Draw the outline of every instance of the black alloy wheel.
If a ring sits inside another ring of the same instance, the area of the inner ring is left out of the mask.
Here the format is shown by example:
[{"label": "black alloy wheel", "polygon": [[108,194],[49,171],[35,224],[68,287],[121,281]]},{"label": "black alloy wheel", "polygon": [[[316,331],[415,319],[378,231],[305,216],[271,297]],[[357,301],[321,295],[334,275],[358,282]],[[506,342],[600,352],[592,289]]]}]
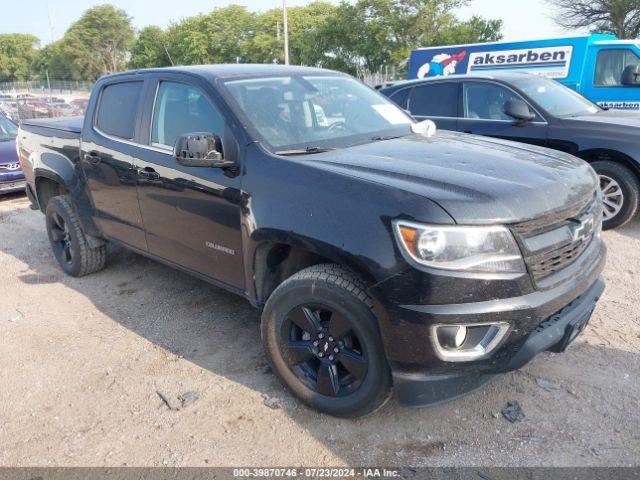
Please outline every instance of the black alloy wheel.
[{"label": "black alloy wheel", "polygon": [[296,376],[311,389],[325,396],[343,396],[351,394],[359,388],[365,378],[368,366],[366,354],[357,336],[351,329],[351,322],[342,314],[322,305],[305,304],[296,307],[288,313],[282,325],[280,346],[283,357]]}]

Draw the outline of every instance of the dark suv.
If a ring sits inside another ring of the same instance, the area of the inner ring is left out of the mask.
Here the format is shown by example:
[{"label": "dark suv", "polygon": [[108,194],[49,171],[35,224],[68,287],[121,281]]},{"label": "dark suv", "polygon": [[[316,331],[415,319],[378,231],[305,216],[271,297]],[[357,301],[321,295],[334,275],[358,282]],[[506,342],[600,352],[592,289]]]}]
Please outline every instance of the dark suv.
[{"label": "dark suv", "polygon": [[401,82],[379,90],[419,119],[430,118],[441,128],[467,133],[489,136],[551,148],[575,155],[589,162],[599,175],[603,201],[604,229],[615,228],[628,222],[638,210],[640,194],[640,119],[639,113],[603,109],[560,83],[532,74],[506,72],[489,75],[459,75]]},{"label": "dark suv", "polygon": [[519,368],[543,350],[563,351],[586,325],[604,286],[600,278],[606,251],[600,236],[602,214],[596,174],[586,162],[563,153],[453,133],[433,133],[429,124],[419,124],[386,98],[345,74],[319,69],[270,65],[223,65],[144,70],[108,76],[96,82],[84,120],[24,121],[18,141],[33,207],[43,211],[53,252],[62,269],[74,277],[96,272],[106,266],[108,242],[124,246],[242,296],[262,311],[262,339],[272,368],[295,395],[313,407],[335,415],[352,416],[373,412],[390,396],[392,384],[402,405],[427,405],[472,391],[499,373]]}]

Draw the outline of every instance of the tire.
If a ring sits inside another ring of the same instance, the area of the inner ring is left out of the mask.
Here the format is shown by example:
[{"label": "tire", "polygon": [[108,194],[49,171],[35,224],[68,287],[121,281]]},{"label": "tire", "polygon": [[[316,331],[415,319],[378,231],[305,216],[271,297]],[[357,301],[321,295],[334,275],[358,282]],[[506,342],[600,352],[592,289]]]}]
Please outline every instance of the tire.
[{"label": "tire", "polygon": [[385,356],[376,318],[372,310],[372,302],[361,280],[336,264],[320,264],[305,269],[295,274],[279,285],[269,298],[262,315],[261,330],[263,343],[272,368],[292,393],[307,405],[320,411],[338,417],[356,417],[370,414],[384,405],[390,396],[392,383],[390,370]]},{"label": "tire", "polygon": [[68,195],[52,197],[47,205],[45,215],[47,232],[54,255],[60,266],[69,276],[79,277],[96,272],[104,268],[106,261],[106,245],[101,245],[96,248],[91,248],[84,233],[75,210]]},{"label": "tire", "polygon": [[[630,221],[634,216],[638,209],[640,194],[640,188],[636,174],[623,165],[612,161],[604,160],[594,162],[591,165],[599,176],[601,191],[604,187],[603,195],[605,204],[603,205],[605,209],[603,220],[603,229],[612,229],[623,225]],[[619,196],[616,192],[620,192]]]}]

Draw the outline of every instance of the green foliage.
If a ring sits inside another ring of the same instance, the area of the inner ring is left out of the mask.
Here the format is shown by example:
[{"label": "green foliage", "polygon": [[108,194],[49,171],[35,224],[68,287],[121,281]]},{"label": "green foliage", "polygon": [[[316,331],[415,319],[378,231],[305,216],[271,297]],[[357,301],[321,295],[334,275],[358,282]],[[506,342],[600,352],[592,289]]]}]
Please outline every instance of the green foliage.
[{"label": "green foliage", "polygon": [[[92,80],[104,74],[124,69],[166,66],[172,64],[245,63],[282,63],[284,59],[284,36],[281,7],[255,13],[240,5],[233,4],[207,13],[175,21],[166,29],[149,25],[135,34],[127,13],[110,5],[102,5],[86,10],[78,20],[72,24],[62,39],[36,51],[37,38],[26,35],[0,35],[0,79],[21,79],[47,72],[52,79]],[[365,71],[374,72],[387,67],[403,69],[412,49],[435,45],[493,41],[501,38],[502,20],[489,20],[476,16],[463,23],[453,14],[456,8],[468,4],[470,0],[343,0],[338,5],[319,0],[302,7],[289,7],[288,12],[290,61],[294,64],[327,67],[356,74]]]},{"label": "green foliage", "polygon": [[36,63],[39,71],[49,70],[50,77],[62,79],[85,80],[93,80],[105,74],[122,70],[126,65],[126,60],[128,53],[134,42],[135,36],[130,18],[123,9],[118,9],[110,5],[99,5],[85,11],[80,18],[70,26],[62,39],[49,45],[40,51]]},{"label": "green foliage", "polygon": [[226,7],[214,9],[211,13],[187,18],[170,26],[167,33],[169,45],[169,51],[173,60],[177,64],[235,63],[244,58],[252,35],[255,22],[255,14],[247,11],[246,7],[233,4]]},{"label": "green foliage", "polygon": [[128,65],[132,68],[144,68],[170,66],[172,59],[168,51],[168,34],[159,27],[155,26],[147,26],[140,31],[134,45],[131,50],[131,58]]},{"label": "green foliage", "polygon": [[39,44],[38,38],[32,35],[22,34],[0,34],[0,81],[26,80],[30,77],[31,69],[31,65],[36,55],[35,47]]}]

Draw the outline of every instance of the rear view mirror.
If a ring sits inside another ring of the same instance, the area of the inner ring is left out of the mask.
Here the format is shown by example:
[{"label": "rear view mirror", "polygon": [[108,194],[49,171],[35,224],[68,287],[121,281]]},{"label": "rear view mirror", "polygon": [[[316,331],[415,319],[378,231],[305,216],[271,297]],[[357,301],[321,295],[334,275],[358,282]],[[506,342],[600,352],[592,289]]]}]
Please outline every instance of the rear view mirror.
[{"label": "rear view mirror", "polygon": [[531,112],[528,106],[524,101],[520,100],[509,100],[504,104],[503,112],[507,115],[521,122],[530,122],[535,118],[535,114]]},{"label": "rear view mirror", "polygon": [[173,156],[177,163],[189,167],[208,167],[227,168],[234,165],[233,161],[224,160],[223,155],[221,138],[216,134],[204,132],[195,132],[181,135],[177,138],[174,145]]},{"label": "rear view mirror", "polygon": [[640,75],[640,65],[636,64],[637,65],[629,65],[624,68],[621,78],[621,84],[627,86],[636,86],[640,85],[640,82],[638,78]]}]

